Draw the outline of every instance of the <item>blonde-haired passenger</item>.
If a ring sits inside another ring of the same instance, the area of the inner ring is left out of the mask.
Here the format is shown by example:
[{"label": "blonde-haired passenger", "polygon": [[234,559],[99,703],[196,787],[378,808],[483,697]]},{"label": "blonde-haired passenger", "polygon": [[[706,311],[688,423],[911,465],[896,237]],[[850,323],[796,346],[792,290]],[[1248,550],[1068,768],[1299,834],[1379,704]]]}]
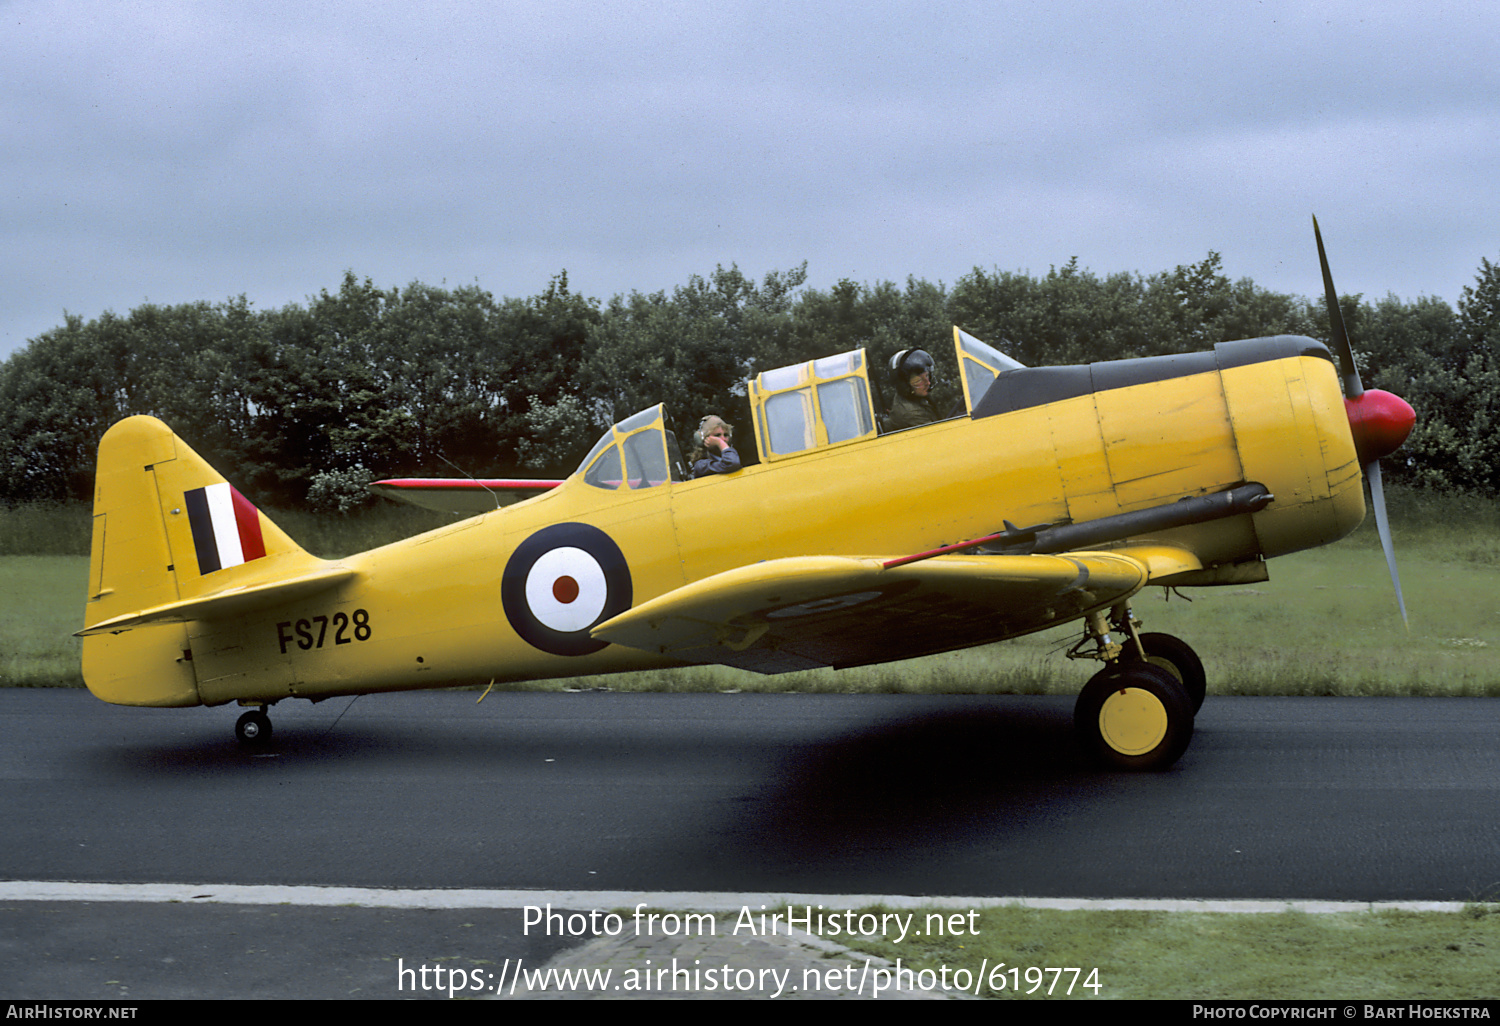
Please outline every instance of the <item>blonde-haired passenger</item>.
[{"label": "blonde-haired passenger", "polygon": [[694,437],[695,446],[690,458],[691,466],[691,477],[695,479],[715,474],[727,474],[741,469],[740,457],[732,445],[732,426],[716,415],[708,415],[703,418]]}]

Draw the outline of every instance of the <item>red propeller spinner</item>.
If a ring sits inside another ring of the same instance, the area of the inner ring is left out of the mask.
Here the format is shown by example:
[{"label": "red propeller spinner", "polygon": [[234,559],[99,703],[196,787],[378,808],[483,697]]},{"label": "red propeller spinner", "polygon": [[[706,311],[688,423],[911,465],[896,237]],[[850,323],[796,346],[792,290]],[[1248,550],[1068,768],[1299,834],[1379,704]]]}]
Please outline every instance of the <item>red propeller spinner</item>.
[{"label": "red propeller spinner", "polygon": [[1414,427],[1415,411],[1406,401],[1391,393],[1377,389],[1371,389],[1344,401],[1360,464],[1364,465],[1393,453],[1403,444]]}]

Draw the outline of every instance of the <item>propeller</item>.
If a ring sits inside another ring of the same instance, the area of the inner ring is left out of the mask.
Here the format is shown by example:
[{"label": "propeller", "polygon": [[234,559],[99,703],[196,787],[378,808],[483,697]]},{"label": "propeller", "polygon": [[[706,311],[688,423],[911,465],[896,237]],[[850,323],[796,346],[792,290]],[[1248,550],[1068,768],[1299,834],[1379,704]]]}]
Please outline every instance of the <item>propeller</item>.
[{"label": "propeller", "polygon": [[1338,302],[1316,216],[1313,220],[1331,329],[1331,342],[1338,357],[1347,413],[1359,461],[1369,486],[1379,535],[1404,623],[1409,624],[1397,569],[1384,498],[1379,459],[1393,452],[1403,444],[1415,424],[1415,414],[1411,406],[1394,394],[1376,389],[1364,390]]}]

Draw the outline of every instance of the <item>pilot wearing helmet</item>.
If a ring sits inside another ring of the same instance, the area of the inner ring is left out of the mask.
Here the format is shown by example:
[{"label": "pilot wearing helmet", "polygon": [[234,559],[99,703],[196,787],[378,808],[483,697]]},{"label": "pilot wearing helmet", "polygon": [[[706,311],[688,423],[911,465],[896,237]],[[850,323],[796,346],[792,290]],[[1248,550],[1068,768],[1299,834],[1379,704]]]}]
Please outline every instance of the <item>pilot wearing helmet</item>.
[{"label": "pilot wearing helmet", "polygon": [[932,423],[939,419],[930,397],[933,380],[934,361],[926,351],[919,349],[900,350],[891,358],[889,376],[895,395],[885,422],[886,429],[892,431]]}]

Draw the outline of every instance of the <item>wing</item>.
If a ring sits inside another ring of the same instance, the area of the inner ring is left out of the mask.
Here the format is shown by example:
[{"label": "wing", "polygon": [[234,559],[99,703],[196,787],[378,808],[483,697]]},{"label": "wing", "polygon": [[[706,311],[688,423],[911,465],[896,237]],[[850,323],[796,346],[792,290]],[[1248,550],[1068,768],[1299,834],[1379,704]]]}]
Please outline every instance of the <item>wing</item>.
[{"label": "wing", "polygon": [[561,484],[560,480],[501,479],[476,480],[472,479],[414,479],[391,479],[374,482],[369,485],[370,490],[384,497],[440,512],[483,513],[540,494]]},{"label": "wing", "polygon": [[769,674],[822,666],[845,667],[906,658],[1000,640],[1039,630],[1122,600],[1138,591],[1148,580],[1149,566],[1132,556],[1108,552],[1077,552],[1064,555],[946,555],[890,568],[878,558],[798,557],[760,562],[728,571],[668,592],[598,625],[591,633],[596,638],[697,663],[720,663]]}]

